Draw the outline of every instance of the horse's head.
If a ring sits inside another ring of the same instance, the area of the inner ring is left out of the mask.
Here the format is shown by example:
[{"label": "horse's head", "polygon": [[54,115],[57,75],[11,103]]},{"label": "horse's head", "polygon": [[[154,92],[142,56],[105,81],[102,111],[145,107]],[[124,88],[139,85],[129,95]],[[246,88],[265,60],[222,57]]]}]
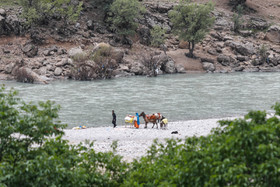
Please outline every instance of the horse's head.
[{"label": "horse's head", "polygon": [[141,112],[139,116],[140,117],[141,116],[145,117],[145,113],[143,112]]}]

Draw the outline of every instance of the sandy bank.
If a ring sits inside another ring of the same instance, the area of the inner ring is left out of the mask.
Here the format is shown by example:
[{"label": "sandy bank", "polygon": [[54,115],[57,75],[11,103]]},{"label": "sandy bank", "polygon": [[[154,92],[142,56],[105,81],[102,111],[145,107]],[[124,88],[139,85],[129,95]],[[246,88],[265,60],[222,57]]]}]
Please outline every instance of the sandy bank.
[{"label": "sandy bank", "polygon": [[[102,152],[111,150],[110,146],[114,140],[118,140],[118,154],[124,156],[124,160],[131,161],[135,158],[138,158],[146,154],[146,152],[156,138],[161,141],[167,138],[182,138],[194,136],[203,136],[209,134],[212,129],[218,126],[217,121],[222,119],[208,119],[206,120],[196,120],[173,122],[169,123],[167,130],[157,129],[151,129],[151,124],[148,124],[148,129],[144,129],[144,125],[142,123],[139,129],[132,128],[123,126],[117,126],[116,128],[108,127],[89,128],[85,129],[77,130],[66,129],[64,139],[69,140],[70,144],[77,144],[86,140],[95,141],[94,148],[97,151],[102,151]],[[170,134],[174,131],[178,131],[178,134]],[[234,119],[232,118],[226,118],[229,119]]]}]

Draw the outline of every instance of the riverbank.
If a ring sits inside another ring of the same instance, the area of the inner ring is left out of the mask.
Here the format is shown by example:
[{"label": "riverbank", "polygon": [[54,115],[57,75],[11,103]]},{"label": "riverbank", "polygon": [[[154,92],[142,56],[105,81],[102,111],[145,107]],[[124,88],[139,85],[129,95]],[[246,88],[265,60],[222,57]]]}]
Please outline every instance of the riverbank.
[{"label": "riverbank", "polygon": [[[209,119],[205,120],[196,120],[173,122],[169,123],[167,130],[159,129],[153,129],[148,125],[148,129],[144,129],[144,124],[141,124],[139,129],[131,128],[133,127],[117,126],[116,128],[110,127],[106,127],[90,128],[78,130],[66,129],[64,139],[68,139],[70,144],[77,144],[81,142],[85,142],[86,140],[95,141],[94,148],[97,152],[104,152],[112,150],[110,147],[113,141],[118,141],[117,154],[123,156],[125,161],[131,161],[145,155],[147,151],[152,144],[154,139],[158,139],[162,143],[165,139],[174,138],[184,139],[185,137],[200,136],[205,136],[209,134],[213,128],[218,127],[218,121],[222,119]],[[172,134],[175,130],[179,134]],[[222,118],[225,119],[235,119],[233,118]]]}]

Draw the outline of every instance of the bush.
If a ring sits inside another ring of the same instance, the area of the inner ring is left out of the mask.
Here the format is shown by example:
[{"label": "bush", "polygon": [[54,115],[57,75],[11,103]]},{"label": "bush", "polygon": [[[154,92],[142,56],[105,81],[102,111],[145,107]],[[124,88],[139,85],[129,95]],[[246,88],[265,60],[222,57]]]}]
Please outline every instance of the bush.
[{"label": "bush", "polygon": [[153,27],[153,29],[151,31],[151,45],[155,47],[159,47],[160,45],[164,44],[166,37],[165,35],[166,31],[166,30],[157,25],[158,26]]},{"label": "bush", "polygon": [[145,9],[138,0],[115,0],[112,5],[110,9],[113,15],[109,19],[109,20],[112,24],[112,29],[116,30],[117,34],[118,34],[123,37],[123,41],[127,37],[135,34],[135,32],[139,24],[135,21],[141,17],[141,13],[145,11]]},{"label": "bush", "polygon": [[6,91],[3,86],[0,90],[0,149],[0,186],[120,186],[127,174],[128,165],[120,160],[123,158],[115,155],[112,151],[104,153],[98,153],[94,151],[92,142],[86,145],[69,145],[68,141],[62,140],[63,130],[66,126],[57,120],[60,107],[49,101],[45,102],[39,102],[39,105],[27,104],[15,96],[18,94],[15,90]]},{"label": "bush", "polygon": [[117,65],[114,59],[112,59],[112,47],[106,44],[99,44],[99,46],[95,51],[91,52],[88,54],[84,53],[75,55],[73,58],[74,62],[74,68],[73,68],[70,76],[76,80],[80,80],[84,81],[98,79],[110,79],[112,76],[112,72],[115,68]]},{"label": "bush", "polygon": [[42,23],[48,23],[49,20],[54,18],[54,17],[62,19],[64,22],[64,26],[71,22],[73,22],[77,20],[79,16],[82,9],[82,1],[78,2],[80,3],[75,3],[70,0],[55,0],[51,1],[47,0],[19,0],[20,5],[23,7],[23,11],[22,16],[26,21],[26,24],[30,26],[35,25]]},{"label": "bush", "polygon": [[268,56],[267,51],[268,53],[268,51],[267,47],[263,44],[262,44],[258,51],[258,55],[260,56],[262,62],[265,62]]},{"label": "bush", "polygon": [[164,144],[155,142],[149,151],[148,156],[144,157],[140,160],[132,163],[132,168],[126,181],[124,186],[138,186],[142,185],[147,186],[280,186],[280,172],[278,168],[280,168],[280,144],[279,140],[280,136],[280,123],[279,119],[280,109],[280,104],[276,103],[273,107],[276,115],[266,119],[267,113],[264,111],[252,111],[247,114],[244,119],[240,119],[224,121],[220,121],[220,127],[213,130],[211,134],[205,137],[194,137],[188,138],[183,142],[180,140],[169,140]]},{"label": "bush", "polygon": [[234,24],[234,29],[233,27],[234,32],[239,32],[241,25],[242,20],[241,19],[243,12],[243,7],[240,5],[238,5],[237,8],[237,15],[236,13],[234,14],[232,19]]}]

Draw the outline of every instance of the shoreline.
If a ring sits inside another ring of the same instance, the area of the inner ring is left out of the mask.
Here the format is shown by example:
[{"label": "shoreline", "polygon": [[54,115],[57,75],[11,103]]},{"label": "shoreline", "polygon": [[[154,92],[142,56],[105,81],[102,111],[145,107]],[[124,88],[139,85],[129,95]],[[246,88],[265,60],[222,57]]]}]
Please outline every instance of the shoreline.
[{"label": "shoreline", "polygon": [[[103,152],[112,151],[111,145],[114,141],[118,141],[117,154],[123,156],[123,159],[129,162],[134,160],[132,159],[138,159],[146,154],[150,147],[153,143],[154,139],[158,139],[160,142],[164,142],[165,139],[175,138],[184,139],[185,137],[200,136],[205,136],[209,134],[213,128],[218,127],[218,121],[227,119],[232,120],[239,117],[230,117],[226,118],[214,119],[194,120],[173,122],[168,123],[167,130],[154,128],[155,129],[150,128],[144,129],[144,124],[140,124],[139,130],[131,127],[119,126],[115,128],[111,127],[95,127],[84,129],[77,130],[69,129],[64,130],[65,134],[62,138],[69,141],[69,144],[78,144],[82,142],[89,141],[94,141],[94,147],[95,151],[99,152]],[[170,134],[174,131],[178,131],[178,134]]]}]

